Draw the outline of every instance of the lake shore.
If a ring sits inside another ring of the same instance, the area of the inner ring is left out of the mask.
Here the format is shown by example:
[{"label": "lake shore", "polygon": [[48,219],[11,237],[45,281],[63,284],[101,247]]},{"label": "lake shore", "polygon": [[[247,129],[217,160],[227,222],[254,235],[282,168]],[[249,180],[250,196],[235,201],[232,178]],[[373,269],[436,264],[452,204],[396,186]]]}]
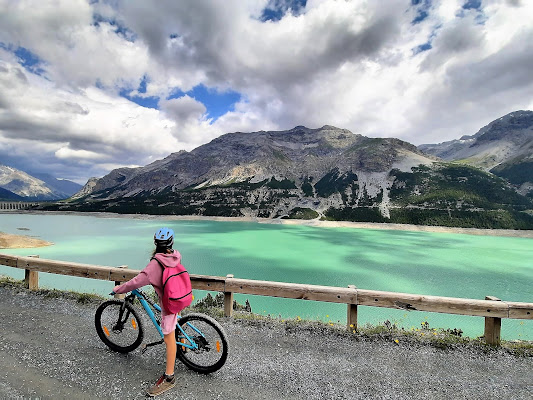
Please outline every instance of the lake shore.
[{"label": "lake shore", "polygon": [[43,247],[53,245],[53,243],[40,239],[24,235],[17,235],[0,232],[0,249],[30,248]]},{"label": "lake shore", "polygon": [[[17,214],[66,215],[91,216],[102,218],[116,218],[150,220],[167,220],[214,221],[247,222],[270,224],[293,225],[299,225],[326,228],[372,229],[423,232],[447,233],[477,235],[530,238],[533,238],[533,230],[482,229],[476,228],[463,228],[439,226],[413,225],[405,224],[338,221],[325,221],[316,219],[312,220],[278,219],[259,218],[249,217],[231,217],[197,216],[157,215],[141,214],[118,214],[106,212],[72,212],[50,211],[34,211],[16,210]],[[13,211],[8,211],[7,213],[13,213]]]}]

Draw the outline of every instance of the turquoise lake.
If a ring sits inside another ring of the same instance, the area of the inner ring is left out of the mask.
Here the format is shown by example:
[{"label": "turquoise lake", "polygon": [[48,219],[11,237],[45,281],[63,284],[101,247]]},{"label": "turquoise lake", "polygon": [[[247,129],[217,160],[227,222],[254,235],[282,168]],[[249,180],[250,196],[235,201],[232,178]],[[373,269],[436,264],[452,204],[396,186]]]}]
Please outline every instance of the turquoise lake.
[{"label": "turquoise lake", "polygon": [[[346,287],[351,284],[363,289],[479,299],[491,295],[507,301],[533,302],[533,239],[460,234],[345,228],[333,228],[227,221],[103,218],[94,216],[30,214],[0,214],[0,232],[32,236],[54,242],[53,246],[31,249],[1,250],[5,254],[25,255],[36,254],[43,258],[111,266],[126,265],[134,269],[143,269],[153,248],[152,237],[157,228],[169,225],[176,233],[175,248],[181,252],[184,264],[192,274],[223,276],[230,274],[240,278]],[[478,317],[452,316],[438,313],[416,312],[370,307],[359,307],[359,324],[378,323],[389,320],[409,329],[426,321],[434,328],[460,328],[468,336],[475,337],[483,334],[484,319]],[[346,323],[346,305],[245,295],[235,295],[239,303],[249,299],[253,312],[273,316],[296,317]],[[114,283],[42,273],[38,276],[40,286],[45,287],[106,294],[112,289]],[[503,319],[501,336],[506,340],[517,339],[533,340],[533,321]],[[25,271],[0,266],[0,274],[22,279]],[[200,291],[195,297],[203,297]]]}]

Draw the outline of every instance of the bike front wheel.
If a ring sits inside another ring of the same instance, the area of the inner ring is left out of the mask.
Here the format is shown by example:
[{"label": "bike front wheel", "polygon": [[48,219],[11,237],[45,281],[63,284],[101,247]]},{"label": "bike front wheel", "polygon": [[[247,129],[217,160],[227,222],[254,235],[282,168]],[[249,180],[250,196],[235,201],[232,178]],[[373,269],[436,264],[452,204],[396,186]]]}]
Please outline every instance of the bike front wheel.
[{"label": "bike front wheel", "polygon": [[177,357],[181,361],[189,368],[197,372],[205,374],[211,373],[216,371],[222,367],[226,361],[228,354],[228,345],[226,335],[223,328],[217,321],[210,317],[202,314],[193,313],[189,314],[178,320],[178,324],[186,335],[199,347],[196,349],[189,349],[188,347],[180,345],[180,343],[189,343],[188,340],[178,327],[176,330],[177,352]]},{"label": "bike front wheel", "polygon": [[121,300],[110,300],[101,304],[98,308],[95,314],[95,327],[99,337],[108,347],[114,351],[122,353],[127,353],[138,347],[142,342],[144,335],[142,322],[133,306],[128,302]]}]

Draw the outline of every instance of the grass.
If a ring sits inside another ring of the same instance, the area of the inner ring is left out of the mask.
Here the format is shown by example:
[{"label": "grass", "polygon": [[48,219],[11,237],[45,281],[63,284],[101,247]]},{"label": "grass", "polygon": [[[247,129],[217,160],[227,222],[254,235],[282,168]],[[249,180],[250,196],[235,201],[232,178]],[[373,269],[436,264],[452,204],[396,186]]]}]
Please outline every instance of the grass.
[{"label": "grass", "polygon": [[[101,296],[95,294],[85,293],[81,293],[73,291],[66,291],[55,289],[43,289],[45,288],[34,291],[34,293],[41,295],[45,298],[50,299],[56,299],[61,298],[74,300],[78,303],[84,304],[95,303],[100,302],[105,300],[105,298]],[[7,286],[15,288],[18,290],[28,290],[25,286],[24,280],[16,280],[9,277],[4,276],[0,276],[0,287]]]},{"label": "grass", "polygon": [[[419,328],[403,328],[388,320],[380,324],[366,324],[347,328],[345,324],[315,320],[305,320],[299,317],[293,318],[284,318],[280,316],[254,314],[247,300],[244,305],[234,302],[234,311],[232,319],[237,322],[259,327],[267,328],[276,326],[284,328],[286,332],[303,333],[318,333],[324,335],[331,335],[349,337],[356,341],[379,341],[400,346],[405,345],[428,345],[441,350],[457,350],[470,348],[487,353],[503,350],[517,357],[533,357],[533,341],[514,340],[510,341],[502,341],[500,346],[491,346],[486,344],[481,337],[475,338],[463,337],[461,329],[452,329],[432,328],[427,321],[423,321]],[[209,292],[204,298],[197,301],[183,313],[201,312],[220,320],[224,319],[224,295],[220,293],[213,297]],[[34,292],[49,299],[65,298],[74,300],[81,304],[97,304],[108,299],[98,295],[53,289],[40,289]],[[11,287],[21,291],[26,290],[23,280],[19,281],[5,276],[0,276],[0,287]],[[158,301],[157,296],[153,290],[145,290],[154,301]]]},{"label": "grass", "polygon": [[[284,318],[277,316],[255,314],[250,311],[245,311],[245,306],[237,304],[237,309],[234,302],[233,320],[255,326],[268,328],[270,326],[281,325],[286,331],[297,332],[309,332],[350,337],[357,341],[379,341],[392,343],[396,345],[410,345],[414,344],[427,345],[443,350],[448,350],[472,348],[486,353],[501,349],[517,357],[533,357],[533,341],[523,341],[519,340],[507,341],[502,341],[500,346],[491,346],[486,344],[482,337],[475,338],[463,337],[460,329],[454,329],[432,328],[426,320],[422,322],[420,328],[405,329],[387,320],[380,324],[367,324],[356,327],[352,326],[348,329],[345,324],[312,320],[304,320],[299,317],[293,318]],[[202,312],[218,319],[224,319],[223,300],[222,293],[214,297],[208,295],[190,308],[191,312]]]}]

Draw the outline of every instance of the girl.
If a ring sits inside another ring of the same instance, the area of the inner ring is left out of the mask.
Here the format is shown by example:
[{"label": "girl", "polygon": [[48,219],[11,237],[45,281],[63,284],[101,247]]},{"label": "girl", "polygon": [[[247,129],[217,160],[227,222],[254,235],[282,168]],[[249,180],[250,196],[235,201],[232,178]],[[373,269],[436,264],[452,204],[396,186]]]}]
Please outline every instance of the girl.
[{"label": "girl", "polygon": [[[113,292],[117,294],[126,293],[146,285],[151,284],[154,288],[162,305],[163,287],[162,282],[163,270],[158,261],[167,268],[172,268],[180,264],[181,256],[179,252],[172,249],[174,241],[174,233],[172,229],[166,228],[161,228],[154,234],[154,242],[156,247],[152,255],[152,259],[148,264],[136,277],[125,283],[114,288]],[[160,394],[175,386],[175,380],[174,372],[176,356],[176,346],[175,331],[177,320],[177,314],[170,314],[161,306],[161,326],[164,336],[164,340],[166,347],[166,368],[165,372],[148,391],[148,395],[152,397]]]}]

